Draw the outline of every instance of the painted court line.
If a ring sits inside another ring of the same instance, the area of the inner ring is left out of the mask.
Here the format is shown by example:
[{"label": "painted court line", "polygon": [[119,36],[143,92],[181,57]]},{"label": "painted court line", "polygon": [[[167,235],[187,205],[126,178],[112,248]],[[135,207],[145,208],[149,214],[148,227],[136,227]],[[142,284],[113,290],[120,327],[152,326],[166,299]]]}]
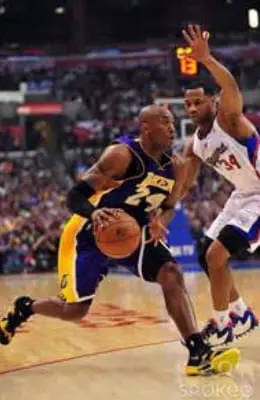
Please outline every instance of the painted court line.
[{"label": "painted court line", "polygon": [[134,349],[143,348],[150,346],[156,346],[165,344],[178,342],[179,340],[168,340],[151,343],[147,343],[139,345],[136,345],[128,347],[120,347],[108,350],[102,351],[70,357],[60,359],[52,360],[40,363],[32,364],[26,366],[22,366],[14,368],[13,368],[0,372],[0,375],[5,375],[17,372],[22,371],[28,370],[40,367],[45,366],[67,362],[80,359],[93,357],[122,351],[126,351]]}]

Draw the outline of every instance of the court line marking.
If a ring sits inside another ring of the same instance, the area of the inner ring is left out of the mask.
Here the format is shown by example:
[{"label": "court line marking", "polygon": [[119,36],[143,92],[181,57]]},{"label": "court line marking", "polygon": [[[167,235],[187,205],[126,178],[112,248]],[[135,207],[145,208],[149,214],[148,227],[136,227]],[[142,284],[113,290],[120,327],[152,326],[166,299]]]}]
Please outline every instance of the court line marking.
[{"label": "court line marking", "polygon": [[180,340],[172,339],[157,342],[140,344],[141,345],[136,345],[128,347],[121,347],[115,348],[108,350],[100,351],[92,353],[77,355],[79,356],[65,357],[67,358],[56,359],[44,362],[13,368],[0,372],[0,376],[1,376],[21,371],[32,370],[30,369],[38,368],[44,366],[52,365],[71,361],[80,359],[87,358],[114,353],[122,351],[126,351],[134,349],[143,348],[150,346],[157,346],[165,344],[172,343],[180,342]]}]

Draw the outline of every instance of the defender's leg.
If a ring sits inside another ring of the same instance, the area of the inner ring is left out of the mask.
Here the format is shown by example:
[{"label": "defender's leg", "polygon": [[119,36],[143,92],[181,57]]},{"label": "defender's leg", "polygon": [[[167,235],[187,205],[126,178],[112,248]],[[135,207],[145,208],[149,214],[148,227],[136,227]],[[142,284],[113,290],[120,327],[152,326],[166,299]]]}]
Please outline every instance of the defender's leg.
[{"label": "defender's leg", "polygon": [[187,347],[189,351],[189,357],[188,362],[185,368],[186,375],[204,375],[208,373],[217,373],[233,369],[238,363],[240,356],[239,350],[235,349],[221,350],[218,352],[212,352],[210,348],[204,341],[202,336],[199,332],[193,315],[192,305],[184,283],[183,276],[178,265],[173,262],[168,262],[161,267],[158,273],[157,280],[161,286],[164,296],[167,309],[169,314],[176,324],[185,341]]},{"label": "defender's leg", "polygon": [[206,260],[209,270],[209,274],[211,286],[211,291],[214,310],[215,318],[209,321],[203,331],[204,338],[213,346],[218,346],[232,342],[234,336],[238,337],[246,333],[255,328],[258,324],[256,317],[239,296],[231,302],[232,310],[230,310],[230,295],[232,287],[232,276],[230,270],[227,265],[228,261],[232,254],[236,254],[237,248],[246,249],[249,247],[249,243],[237,228],[230,225],[228,225],[221,230],[218,240],[213,241],[207,251]]}]

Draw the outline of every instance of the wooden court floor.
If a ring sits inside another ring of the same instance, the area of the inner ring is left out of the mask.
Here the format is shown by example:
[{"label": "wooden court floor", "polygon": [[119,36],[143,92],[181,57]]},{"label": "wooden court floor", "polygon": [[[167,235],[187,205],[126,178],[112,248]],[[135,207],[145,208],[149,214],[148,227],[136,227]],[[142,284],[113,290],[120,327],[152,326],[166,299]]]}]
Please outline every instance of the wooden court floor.
[{"label": "wooden court floor", "polygon": [[[186,378],[182,373],[187,354],[185,348],[179,343],[179,336],[174,325],[169,321],[163,302],[159,286],[152,284],[145,284],[134,277],[126,275],[110,275],[100,287],[95,303],[89,316],[79,324],[71,324],[37,316],[22,328],[9,347],[0,347],[0,400],[46,400],[59,398],[63,400],[112,400],[147,399],[151,400],[170,399],[260,399],[260,334],[258,330],[237,342],[242,354],[242,360],[237,370],[232,374],[209,378]],[[55,275],[25,275],[4,277],[0,277],[0,313],[4,312],[8,304],[14,297],[24,294],[41,297],[56,294],[58,288]],[[186,274],[186,282],[194,302],[200,326],[208,318],[211,308],[208,283],[202,274]],[[243,295],[251,306],[260,314],[260,270],[235,271],[235,277]]]}]

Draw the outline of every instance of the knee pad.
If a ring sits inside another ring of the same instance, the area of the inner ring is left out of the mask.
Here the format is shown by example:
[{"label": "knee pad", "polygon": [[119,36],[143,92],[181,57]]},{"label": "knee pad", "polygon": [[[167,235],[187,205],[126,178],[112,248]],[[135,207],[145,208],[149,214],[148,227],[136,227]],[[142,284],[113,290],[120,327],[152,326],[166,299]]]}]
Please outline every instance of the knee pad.
[{"label": "knee pad", "polygon": [[208,267],[207,263],[206,258],[207,251],[213,241],[214,240],[208,237],[205,237],[205,239],[201,249],[198,256],[198,261],[204,272],[209,276]]}]

